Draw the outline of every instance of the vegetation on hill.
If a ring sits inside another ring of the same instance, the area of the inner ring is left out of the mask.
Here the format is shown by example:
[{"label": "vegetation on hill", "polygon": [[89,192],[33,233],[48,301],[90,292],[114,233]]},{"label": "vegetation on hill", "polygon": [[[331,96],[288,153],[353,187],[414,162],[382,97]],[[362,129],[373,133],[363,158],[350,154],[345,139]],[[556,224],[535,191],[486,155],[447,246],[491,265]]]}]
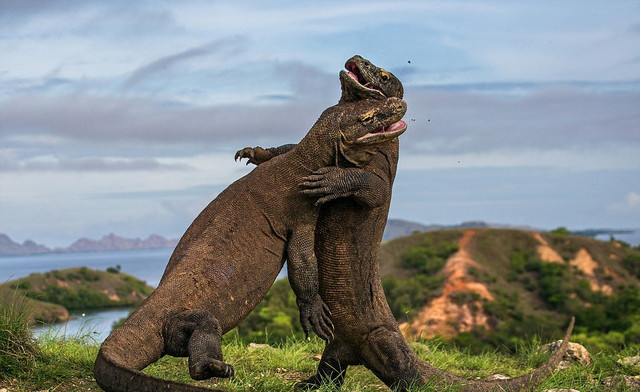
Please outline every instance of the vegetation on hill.
[{"label": "vegetation on hill", "polygon": [[[446,342],[478,352],[497,349],[512,352],[536,338],[548,341],[560,338],[571,316],[576,315],[575,339],[593,350],[618,350],[622,347],[640,347],[640,249],[623,244],[573,236],[561,229],[548,234],[508,229],[477,230],[465,249],[478,264],[466,269],[467,280],[483,285],[492,296],[490,300],[473,291],[457,291],[449,294],[449,302],[461,307],[466,305],[472,314],[481,312],[486,322],[467,330],[457,327],[461,332]],[[415,321],[423,307],[442,295],[447,278],[443,271],[446,261],[459,250],[459,242],[466,230],[444,230],[425,233],[418,233],[383,243],[380,252],[380,266],[384,289],[391,309],[399,322]],[[294,296],[286,280],[277,281],[266,297],[232,334],[248,341],[285,341],[288,337],[302,337]],[[556,262],[543,261],[540,254],[541,239],[558,255]]]},{"label": "vegetation on hill", "polygon": [[[576,339],[598,349],[618,349],[624,346],[640,346],[640,294],[638,275],[640,268],[640,249],[616,242],[605,242],[587,238],[571,236],[567,230],[557,230],[547,235],[518,230],[491,229],[477,230],[466,250],[479,266],[467,268],[468,279],[486,286],[494,299],[483,299],[473,292],[456,293],[459,301],[478,305],[487,316],[487,323],[459,334],[452,340],[459,345],[479,350],[495,348],[512,350],[534,336],[547,340],[559,336],[571,315],[576,315]],[[401,321],[411,319],[425,303],[415,306],[407,300],[407,295],[396,295],[395,287],[414,287],[416,280],[443,278],[442,270],[433,268],[443,264],[436,258],[417,266],[407,261],[406,256],[419,252],[426,242],[433,251],[450,248],[456,237],[462,235],[461,230],[436,233],[422,233],[392,241],[383,245],[381,251],[381,269],[388,272],[383,277],[387,297],[395,316]],[[544,242],[559,256],[555,263],[541,259],[539,248]],[[438,295],[441,288],[431,286],[427,295],[419,296],[420,300]]]},{"label": "vegetation on hill", "polygon": [[291,338],[300,339],[304,338],[304,334],[299,319],[299,315],[295,296],[287,279],[281,279],[276,281],[269,291],[266,296],[250,314],[243,320],[239,324],[236,328],[225,336],[228,337],[238,338],[246,342],[266,343],[271,342],[283,342]]},{"label": "vegetation on hill", "polygon": [[119,272],[119,268],[112,267],[105,271],[94,270],[84,267],[77,267],[43,273],[35,273],[26,277],[0,284],[0,297],[7,298],[18,295],[26,308],[30,309],[31,323],[38,322],[44,322],[63,321],[69,317],[68,311],[128,306],[137,305],[153,291],[152,287],[130,275]]}]

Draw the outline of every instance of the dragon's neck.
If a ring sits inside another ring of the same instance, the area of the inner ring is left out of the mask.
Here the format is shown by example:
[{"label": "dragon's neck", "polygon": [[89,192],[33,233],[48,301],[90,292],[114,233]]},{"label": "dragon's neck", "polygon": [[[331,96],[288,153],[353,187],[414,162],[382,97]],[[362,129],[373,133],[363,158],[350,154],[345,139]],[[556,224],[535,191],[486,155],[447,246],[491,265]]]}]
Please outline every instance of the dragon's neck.
[{"label": "dragon's neck", "polygon": [[335,166],[338,152],[339,127],[336,115],[325,112],[313,126],[306,136],[290,152],[291,159],[310,171],[314,171],[327,166]]}]

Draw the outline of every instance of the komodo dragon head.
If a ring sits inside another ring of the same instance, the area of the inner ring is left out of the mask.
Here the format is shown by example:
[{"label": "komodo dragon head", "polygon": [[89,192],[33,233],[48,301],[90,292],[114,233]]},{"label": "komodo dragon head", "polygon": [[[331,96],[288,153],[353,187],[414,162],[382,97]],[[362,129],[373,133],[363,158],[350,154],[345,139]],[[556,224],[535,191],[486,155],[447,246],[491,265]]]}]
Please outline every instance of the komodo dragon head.
[{"label": "komodo dragon head", "polygon": [[337,140],[337,159],[346,161],[355,166],[361,166],[369,162],[373,155],[386,143],[396,138],[406,130],[407,124],[401,120],[407,109],[406,101],[393,97],[382,102],[378,100],[366,100],[350,103],[343,103],[350,109],[341,111],[339,130],[340,134]]},{"label": "komodo dragon head", "polygon": [[356,54],[345,63],[346,70],[340,71],[340,77],[342,92],[341,101],[345,102],[354,101],[361,99],[385,99],[389,97],[403,98],[403,87],[400,81],[391,73],[381,68],[377,67],[367,60]]}]

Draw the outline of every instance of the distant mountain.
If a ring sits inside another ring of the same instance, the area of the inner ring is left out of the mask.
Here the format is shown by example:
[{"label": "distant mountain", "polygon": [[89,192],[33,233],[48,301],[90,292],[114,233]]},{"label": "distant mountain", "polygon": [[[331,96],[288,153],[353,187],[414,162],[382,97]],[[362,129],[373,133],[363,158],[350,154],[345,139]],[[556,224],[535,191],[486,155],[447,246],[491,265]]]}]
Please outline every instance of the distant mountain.
[{"label": "distant mountain", "polygon": [[11,240],[10,237],[4,234],[0,233],[0,255],[12,256],[32,254],[45,253],[51,252],[51,250],[45,246],[36,243],[30,240],[26,240],[22,245]]},{"label": "distant mountain", "polygon": [[109,251],[118,250],[146,249],[163,248],[174,248],[179,240],[173,239],[166,239],[161,236],[153,234],[146,239],[142,240],[138,238],[131,239],[120,237],[112,233],[103,237],[99,240],[95,240],[84,238],[78,240],[68,247],[51,249],[43,245],[35,243],[34,241],[28,240],[21,244],[12,241],[10,237],[5,234],[0,233],[0,256],[16,256],[33,254],[54,253],[79,252]]},{"label": "distant mountain", "polygon": [[61,252],[87,252],[100,251],[123,250],[141,249],[162,248],[172,248],[177,244],[177,240],[168,240],[160,236],[154,234],[143,240],[138,238],[130,239],[121,237],[111,234],[104,236],[99,240],[95,240],[84,238],[79,239],[70,246],[66,248],[55,250]]}]

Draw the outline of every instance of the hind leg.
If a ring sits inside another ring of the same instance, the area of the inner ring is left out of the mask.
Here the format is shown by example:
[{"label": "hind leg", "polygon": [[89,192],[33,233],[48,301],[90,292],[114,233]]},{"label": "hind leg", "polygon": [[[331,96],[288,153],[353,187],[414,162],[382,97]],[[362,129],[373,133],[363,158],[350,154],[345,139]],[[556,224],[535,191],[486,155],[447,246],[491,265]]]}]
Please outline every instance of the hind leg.
[{"label": "hind leg", "polygon": [[320,363],[317,370],[316,374],[306,380],[300,382],[295,385],[295,390],[310,390],[318,388],[322,383],[331,383],[338,388],[342,386],[345,378],[347,366],[360,364],[357,358],[354,354],[351,348],[342,341],[336,338],[326,344]]},{"label": "hind leg", "polygon": [[173,356],[188,356],[190,376],[194,379],[201,380],[213,377],[232,377],[235,373],[234,368],[222,361],[221,338],[221,330],[218,322],[211,312],[200,310],[187,310],[179,313],[171,317],[165,324],[163,331],[166,353]]}]

